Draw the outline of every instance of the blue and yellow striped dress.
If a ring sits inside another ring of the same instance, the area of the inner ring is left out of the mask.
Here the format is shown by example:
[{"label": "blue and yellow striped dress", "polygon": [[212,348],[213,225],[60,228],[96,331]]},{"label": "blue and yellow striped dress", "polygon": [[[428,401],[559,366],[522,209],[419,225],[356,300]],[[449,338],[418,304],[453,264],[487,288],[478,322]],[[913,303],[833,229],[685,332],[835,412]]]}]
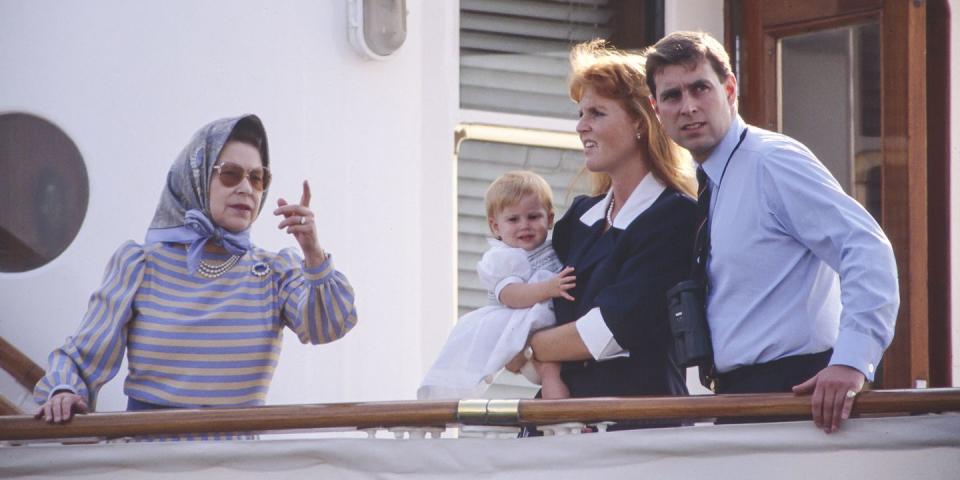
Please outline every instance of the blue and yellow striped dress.
[{"label": "blue and yellow striped dress", "polygon": [[[330,256],[320,267],[306,269],[299,255],[289,248],[275,254],[255,247],[224,275],[211,279],[188,273],[184,245],[159,243],[141,246],[131,241],[121,246],[109,262],[101,287],[91,296],[85,317],[78,331],[49,356],[49,370],[33,391],[36,402],[43,403],[55,390],[66,389],[85,397],[92,406],[99,389],[117,373],[125,350],[128,356],[129,370],[123,390],[130,397],[143,402],[172,407],[231,407],[263,405],[276,366],[284,327],[294,331],[302,343],[321,344],[343,337],[357,322],[353,290],[344,275],[334,269]],[[254,266],[262,270],[265,264],[271,268],[266,276],[253,275]]]}]

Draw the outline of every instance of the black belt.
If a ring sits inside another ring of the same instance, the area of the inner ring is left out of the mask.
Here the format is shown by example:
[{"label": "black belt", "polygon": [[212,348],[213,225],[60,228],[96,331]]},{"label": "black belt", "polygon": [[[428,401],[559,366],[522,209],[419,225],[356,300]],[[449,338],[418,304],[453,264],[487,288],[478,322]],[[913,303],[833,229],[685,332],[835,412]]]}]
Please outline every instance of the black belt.
[{"label": "black belt", "polygon": [[833,351],[832,348],[825,351],[811,354],[805,354],[782,357],[772,361],[756,364],[743,366],[724,373],[719,373],[717,377],[720,384],[729,383],[736,383],[743,378],[753,376],[770,369],[787,368],[818,362],[827,363],[832,355]]}]

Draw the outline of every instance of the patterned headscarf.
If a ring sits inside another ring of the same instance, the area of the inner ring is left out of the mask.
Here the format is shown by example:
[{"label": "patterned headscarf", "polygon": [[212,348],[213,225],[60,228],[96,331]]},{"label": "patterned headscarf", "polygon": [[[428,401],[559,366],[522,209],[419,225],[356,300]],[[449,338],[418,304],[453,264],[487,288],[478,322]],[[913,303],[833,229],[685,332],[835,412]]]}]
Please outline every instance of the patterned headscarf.
[{"label": "patterned headscarf", "polygon": [[[260,119],[253,114],[215,121],[201,128],[177,157],[169,171],[166,184],[146,236],[146,243],[169,242],[188,244],[188,270],[193,274],[200,262],[204,245],[211,240],[222,246],[231,254],[243,255],[251,248],[249,229],[236,233],[224,229],[213,222],[208,203],[213,170],[221,151],[234,129],[240,126],[250,129],[258,134],[262,140],[260,149],[264,168],[269,166],[266,132]],[[265,189],[257,215],[262,210],[267,193]]]}]

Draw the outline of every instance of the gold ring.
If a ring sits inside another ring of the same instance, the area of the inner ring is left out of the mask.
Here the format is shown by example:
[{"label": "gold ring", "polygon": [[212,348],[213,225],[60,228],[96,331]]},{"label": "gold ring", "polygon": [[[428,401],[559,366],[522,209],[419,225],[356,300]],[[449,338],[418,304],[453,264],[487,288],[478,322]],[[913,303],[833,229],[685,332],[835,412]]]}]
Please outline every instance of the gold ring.
[{"label": "gold ring", "polygon": [[846,397],[850,399],[854,398],[856,397],[858,392],[857,392],[853,390],[848,390],[846,393]]}]

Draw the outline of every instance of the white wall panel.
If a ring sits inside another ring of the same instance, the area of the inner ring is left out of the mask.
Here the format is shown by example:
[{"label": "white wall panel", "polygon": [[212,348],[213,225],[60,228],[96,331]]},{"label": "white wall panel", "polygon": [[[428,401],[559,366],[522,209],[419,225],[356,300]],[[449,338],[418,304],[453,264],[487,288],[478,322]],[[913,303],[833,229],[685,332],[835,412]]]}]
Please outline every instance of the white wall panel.
[{"label": "white wall panel", "polygon": [[664,20],[665,26],[664,31],[668,34],[674,31],[685,30],[703,31],[710,34],[722,42],[724,33],[723,0],[664,0]]},{"label": "white wall panel", "polygon": [[[77,2],[0,0],[0,112],[25,111],[44,117],[59,125],[76,143],[86,161],[92,190],[87,217],[75,241],[59,259],[29,273],[0,275],[0,334],[44,366],[47,354],[75,330],[113,250],[126,239],[142,241],[170,163],[197,128],[213,119],[248,112],[260,114],[268,130],[275,181],[267,201],[272,206],[278,197],[297,200],[303,178],[311,182],[321,241],[356,288],[360,314],[358,327],[341,341],[318,347],[301,346],[294,335],[286,335],[284,350],[268,401],[273,404],[411,398],[429,359],[420,358],[427,345],[439,345],[455,312],[453,290],[453,133],[457,104],[457,3],[408,0],[407,43],[390,59],[380,62],[363,60],[347,43],[346,1],[194,1],[136,2],[105,0]],[[251,232],[256,244],[272,250],[295,245],[294,239],[279,231],[268,207]],[[100,409],[123,409],[126,403],[117,378],[101,393]]]}]

